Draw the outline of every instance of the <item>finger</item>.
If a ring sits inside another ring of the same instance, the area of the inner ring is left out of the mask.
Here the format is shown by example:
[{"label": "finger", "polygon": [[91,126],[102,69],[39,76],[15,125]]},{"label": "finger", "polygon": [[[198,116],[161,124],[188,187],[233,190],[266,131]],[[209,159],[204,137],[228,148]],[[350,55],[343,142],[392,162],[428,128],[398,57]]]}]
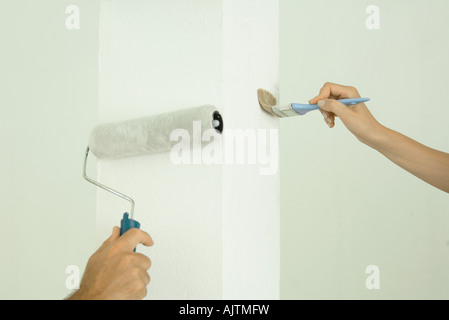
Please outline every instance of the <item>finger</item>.
[{"label": "finger", "polygon": [[330,82],[326,82],[320,90],[320,92],[319,96],[333,98],[337,99],[341,97],[348,97],[352,95],[356,95],[355,92],[355,88]]},{"label": "finger", "polygon": [[348,107],[337,100],[331,99],[326,99],[318,101],[318,105],[321,109],[325,111],[330,112],[343,119],[348,116],[351,111]]},{"label": "finger", "polygon": [[333,127],[334,123],[334,114],[330,113],[321,109],[320,110],[323,116],[323,118],[325,122],[330,128]]},{"label": "finger", "polygon": [[320,100],[319,96],[317,96],[313,98],[308,101],[309,104],[316,104],[318,100],[319,101]]},{"label": "finger", "polygon": [[149,234],[146,232],[136,228],[132,228],[125,232],[118,241],[119,241],[125,245],[127,249],[133,250],[136,246],[140,243],[146,246],[151,246],[155,243],[154,242]]},{"label": "finger", "polygon": [[147,285],[150,283],[150,277],[148,273],[149,272],[142,272],[141,275],[142,280],[146,286]]},{"label": "finger", "polygon": [[322,109],[319,109],[322,114],[324,118],[329,118],[335,116],[330,112],[326,111]]},{"label": "finger", "polygon": [[333,99],[338,100],[339,97],[331,95],[330,96],[324,95],[317,95],[317,96],[309,100],[309,104],[317,104],[318,101],[325,99]]},{"label": "finger", "polygon": [[104,241],[103,245],[108,244],[116,240],[120,237],[120,228],[114,225],[112,233],[110,237]]},{"label": "finger", "polygon": [[341,85],[330,82],[326,82],[320,90],[319,95],[309,101],[310,104],[314,104],[321,100],[326,99],[355,98],[359,98],[360,96],[357,91],[354,87]]},{"label": "finger", "polygon": [[142,269],[147,270],[151,267],[152,263],[151,264],[151,259],[146,256],[146,255],[139,253],[135,253],[135,254],[138,259],[137,258],[137,263]]},{"label": "finger", "polygon": [[322,87],[320,90],[318,95],[309,101],[310,104],[315,104],[320,100],[326,99],[330,98],[330,97],[332,93],[331,86],[335,85],[334,84],[329,82],[326,82]]}]

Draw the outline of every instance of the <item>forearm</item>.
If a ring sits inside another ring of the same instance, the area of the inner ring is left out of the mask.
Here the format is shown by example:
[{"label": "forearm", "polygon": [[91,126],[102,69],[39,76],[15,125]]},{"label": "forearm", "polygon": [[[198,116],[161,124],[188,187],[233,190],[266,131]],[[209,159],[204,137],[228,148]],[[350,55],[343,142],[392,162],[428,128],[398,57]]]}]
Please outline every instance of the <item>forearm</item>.
[{"label": "forearm", "polygon": [[369,145],[380,152],[385,156],[396,164],[422,180],[444,191],[449,193],[449,154],[428,147],[402,134],[382,126],[380,127],[376,140],[368,144]]},{"label": "forearm", "polygon": [[339,99],[360,97],[358,91],[353,87],[326,82],[320,91],[319,95],[309,101],[312,105],[317,102],[326,122],[331,129],[334,125],[335,116],[339,117],[345,125],[360,141],[377,150],[396,164],[426,182],[440,189],[449,193],[449,154],[428,147],[395,131],[389,129],[381,125],[372,115],[364,103],[360,103],[352,106],[346,106],[337,100]]}]

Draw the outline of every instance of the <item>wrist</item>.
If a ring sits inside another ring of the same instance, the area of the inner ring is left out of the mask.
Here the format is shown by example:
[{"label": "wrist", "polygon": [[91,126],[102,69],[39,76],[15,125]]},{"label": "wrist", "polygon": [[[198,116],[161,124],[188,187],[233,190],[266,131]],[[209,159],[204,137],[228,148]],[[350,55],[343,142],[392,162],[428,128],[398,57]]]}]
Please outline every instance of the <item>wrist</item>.
[{"label": "wrist", "polygon": [[89,298],[85,291],[81,289],[78,289],[70,296],[65,299],[68,300],[88,300]]},{"label": "wrist", "polygon": [[376,121],[376,122],[372,127],[370,130],[368,135],[366,135],[365,139],[361,140],[361,142],[369,146],[370,147],[379,151],[388,139],[388,135],[389,129]]},{"label": "wrist", "polygon": [[82,300],[82,298],[80,296],[80,290],[78,289],[65,299],[66,300]]}]

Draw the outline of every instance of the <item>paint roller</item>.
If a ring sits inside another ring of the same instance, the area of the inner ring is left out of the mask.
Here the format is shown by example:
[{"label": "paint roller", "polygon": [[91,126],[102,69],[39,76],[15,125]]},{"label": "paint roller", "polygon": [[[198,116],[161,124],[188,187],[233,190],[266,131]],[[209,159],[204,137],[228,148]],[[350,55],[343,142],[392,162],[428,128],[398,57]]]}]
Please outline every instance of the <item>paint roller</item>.
[{"label": "paint roller", "polygon": [[[170,150],[175,142],[170,139],[171,134],[174,130],[179,129],[187,130],[192,138],[196,135],[201,134],[205,131],[211,129],[220,134],[223,132],[223,120],[220,114],[214,106],[207,105],[198,107],[141,118],[111,123],[101,124],[95,127],[91,132],[89,138],[88,146],[86,150],[83,169],[83,176],[86,180],[99,187],[107,191],[128,201],[131,205],[129,213],[125,212],[120,224],[120,235],[132,228],[140,228],[140,223],[133,219],[134,209],[134,200],[130,197],[103,184],[88,177],[86,173],[87,161],[90,151],[99,159],[114,159],[166,152]],[[193,121],[200,121],[201,125],[201,133],[197,132],[193,132]]]}]

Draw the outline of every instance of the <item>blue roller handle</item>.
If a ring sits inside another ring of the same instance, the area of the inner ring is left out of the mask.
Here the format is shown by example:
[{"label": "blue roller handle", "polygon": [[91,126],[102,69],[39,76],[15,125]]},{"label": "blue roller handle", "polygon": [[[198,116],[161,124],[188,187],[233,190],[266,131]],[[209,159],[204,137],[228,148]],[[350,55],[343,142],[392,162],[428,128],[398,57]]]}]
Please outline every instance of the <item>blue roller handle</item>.
[{"label": "blue roller handle", "polygon": [[[138,221],[131,219],[129,219],[129,214],[126,212],[125,212],[121,221],[120,228],[120,236],[130,229],[135,228],[140,229],[140,224]],[[136,251],[135,247],[134,249],[134,253]]]},{"label": "blue roller handle", "polygon": [[[291,108],[299,114],[302,115],[310,111],[319,109],[319,106],[316,104],[305,104],[291,103]],[[369,98],[357,98],[353,99],[345,99],[337,100],[340,102],[346,105],[354,105],[360,103],[366,102],[370,100]]]}]

